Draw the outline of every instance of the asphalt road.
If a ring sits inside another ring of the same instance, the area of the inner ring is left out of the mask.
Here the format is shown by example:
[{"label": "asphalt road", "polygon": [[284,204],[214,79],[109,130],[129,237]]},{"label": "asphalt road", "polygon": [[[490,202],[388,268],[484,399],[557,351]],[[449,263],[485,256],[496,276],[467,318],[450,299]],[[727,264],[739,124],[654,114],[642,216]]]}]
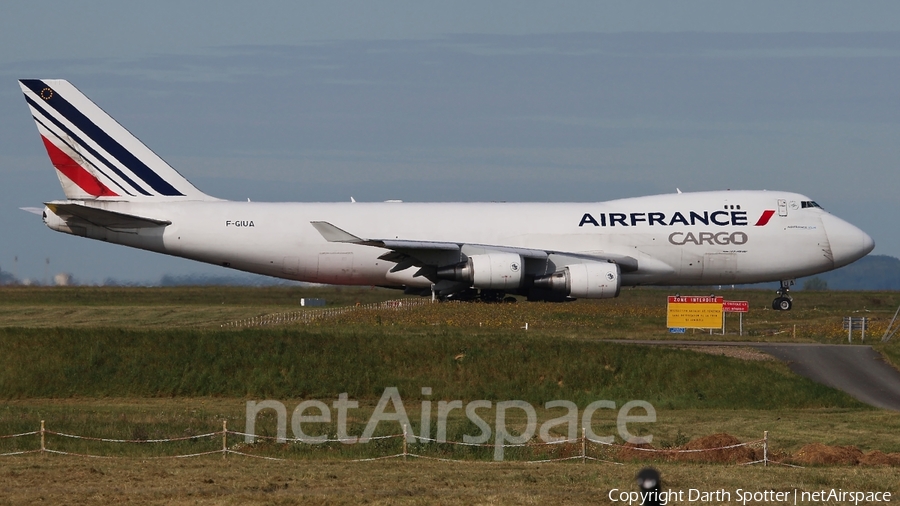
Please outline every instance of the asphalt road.
[{"label": "asphalt road", "polygon": [[616,342],[653,345],[700,346],[733,346],[752,347],[768,353],[785,362],[795,372],[812,380],[843,391],[863,402],[881,408],[900,411],[900,372],[887,363],[880,354],[869,346],[855,345],[832,345],[818,344],[693,341],[623,341]]}]

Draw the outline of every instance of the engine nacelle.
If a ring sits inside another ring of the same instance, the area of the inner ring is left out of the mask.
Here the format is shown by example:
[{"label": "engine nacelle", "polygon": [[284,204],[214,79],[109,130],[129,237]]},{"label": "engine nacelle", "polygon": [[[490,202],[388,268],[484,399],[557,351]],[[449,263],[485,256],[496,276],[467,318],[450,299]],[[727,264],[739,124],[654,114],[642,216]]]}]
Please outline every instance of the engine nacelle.
[{"label": "engine nacelle", "polygon": [[577,298],[613,298],[619,296],[620,286],[620,267],[614,263],[587,262],[565,266],[563,270],[554,273],[548,276],[541,277],[534,280],[534,287]]},{"label": "engine nacelle", "polygon": [[473,255],[469,256],[467,261],[454,265],[438,269],[437,274],[439,278],[469,283],[472,287],[482,289],[509,290],[517,289],[521,284],[523,267],[521,255],[511,253],[491,253],[489,254]]}]

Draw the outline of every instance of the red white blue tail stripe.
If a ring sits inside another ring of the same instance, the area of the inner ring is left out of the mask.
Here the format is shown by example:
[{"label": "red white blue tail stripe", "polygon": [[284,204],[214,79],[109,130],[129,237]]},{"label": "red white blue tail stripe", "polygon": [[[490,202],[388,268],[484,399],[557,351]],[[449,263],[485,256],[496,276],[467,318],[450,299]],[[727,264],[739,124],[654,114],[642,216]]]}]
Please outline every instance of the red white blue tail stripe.
[{"label": "red white blue tail stripe", "polygon": [[78,199],[134,200],[168,198],[203,200],[211,199],[193,186],[174,169],[66,80],[22,79],[20,85],[52,163],[56,169],[67,198]]}]

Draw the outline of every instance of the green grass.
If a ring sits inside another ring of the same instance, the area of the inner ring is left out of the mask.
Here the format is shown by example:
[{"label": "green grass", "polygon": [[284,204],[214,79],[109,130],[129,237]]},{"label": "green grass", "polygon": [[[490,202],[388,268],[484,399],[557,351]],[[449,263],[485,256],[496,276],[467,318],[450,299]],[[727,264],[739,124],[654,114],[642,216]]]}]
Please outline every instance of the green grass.
[{"label": "green grass", "polygon": [[[440,504],[445,505],[493,504],[500,505],[542,504],[629,504],[609,501],[610,490],[635,490],[634,476],[644,464],[637,463],[620,466],[599,463],[579,464],[572,463],[537,465],[511,462],[458,464],[409,459],[359,463],[340,461],[308,461],[289,463],[235,457],[224,460],[217,456],[184,460],[94,459],[25,457],[0,464],[5,481],[0,500],[14,505],[35,503],[100,505],[126,503],[144,504],[237,505],[306,504],[351,505],[361,504],[396,505]],[[659,463],[664,488],[687,492],[688,488],[731,491],[731,504],[738,504],[735,490],[817,491],[824,489],[891,491],[895,499],[900,490],[895,468],[832,468],[794,469],[777,466],[769,467]]]},{"label": "green grass", "polygon": [[[0,327],[57,327],[147,329],[219,328],[222,324],[265,315],[300,311],[299,300],[304,297],[324,297],[331,307],[350,306],[404,297],[398,291],[374,288],[296,287],[272,287],[260,288],[226,287],[128,288],[85,287],[58,288],[1,287],[0,292]],[[516,330],[528,323],[531,331],[553,337],[564,336],[590,340],[606,338],[623,339],[709,339],[709,334],[701,330],[683,335],[669,335],[665,326],[665,299],[672,292],[707,294],[711,288],[678,289],[638,288],[623,290],[620,298],[596,301],[584,300],[563,304],[522,303],[513,305],[443,304],[400,312],[355,312],[339,317],[316,321],[314,326],[344,329],[357,324],[364,331],[377,325],[423,329],[441,327]],[[900,292],[796,292],[794,310],[785,313],[770,309],[773,293],[767,290],[719,290],[719,294],[733,300],[749,300],[751,309],[744,317],[744,336],[738,336],[738,316],[730,315],[727,320],[727,334],[714,339],[739,340],[789,340],[831,343],[846,342],[847,333],[840,328],[843,316],[867,316],[872,320],[867,342],[877,341],[900,302]],[[858,331],[853,342],[860,340]]]},{"label": "green grass", "polygon": [[13,326],[47,328],[60,326],[90,328],[101,326],[123,328],[153,328],[218,327],[225,322],[277,312],[300,310],[300,298],[326,298],[329,307],[354,305],[358,303],[378,302],[401,296],[399,291],[373,288],[217,287],[155,287],[147,288],[95,287],[0,287],[0,327]]},{"label": "green grass", "polygon": [[[121,439],[178,437],[220,430],[224,418],[232,429],[243,430],[245,400],[280,399],[290,411],[302,398],[331,402],[343,391],[363,406],[350,420],[351,432],[360,434],[377,399],[387,386],[398,386],[416,432],[422,386],[434,389],[429,400],[524,400],[539,408],[541,421],[559,414],[540,410],[546,400],[573,400],[581,409],[594,400],[647,400],[658,410],[658,422],[645,429],[662,446],[723,431],[745,440],[756,439],[767,429],[779,447],[791,451],[813,441],[900,452],[900,429],[895,414],[870,408],[839,392],[798,377],[778,361],[747,361],[684,350],[607,343],[606,339],[710,339],[706,332],[672,337],[665,328],[665,289],[626,289],[619,299],[558,304],[439,304],[399,311],[356,311],[310,323],[223,330],[220,324],[253,316],[299,310],[300,297],[323,297],[334,308],[397,298],[398,292],[380,289],[290,288],[0,288],[0,398],[7,399],[0,411],[0,435],[35,430],[42,418],[56,431]],[[751,301],[751,311],[743,321],[750,336],[736,336],[736,317],[729,317],[729,335],[715,339],[790,340],[796,325],[798,341],[842,342],[841,316],[865,314],[885,326],[900,300],[900,293],[797,293],[794,312],[784,313],[766,309],[773,294],[761,291],[728,292],[725,298]],[[219,440],[190,440],[154,448],[68,440],[52,436],[53,448],[92,454],[147,456],[218,449]],[[257,445],[252,451],[301,459],[375,457],[399,450],[396,441],[375,447]],[[465,416],[455,416],[448,431],[451,440],[475,433]],[[900,346],[896,341],[876,346],[894,365],[900,363]],[[275,435],[274,416],[261,415],[257,433]],[[594,427],[598,434],[615,433],[612,411]],[[464,453],[461,458],[491,458],[487,450]],[[448,448],[422,448],[439,456],[455,456]],[[3,440],[0,450],[15,449],[19,442]],[[379,427],[379,433],[396,433],[397,427]],[[21,442],[30,449],[35,441]]]},{"label": "green grass", "polygon": [[[724,409],[658,409],[656,423],[629,425],[629,431],[643,435],[653,435],[654,446],[665,448],[677,446],[690,440],[725,431],[743,441],[757,441],[768,430],[771,450],[777,455],[794,453],[806,444],[818,442],[830,445],[854,445],[865,451],[900,452],[900,419],[888,411],[838,408],[798,409],[783,408],[778,410]],[[230,430],[244,431],[246,424],[246,400],[233,398],[101,399],[31,399],[8,401],[0,410],[0,435],[38,431],[41,420],[46,420],[46,430],[84,436],[120,439],[161,439],[191,436],[220,431],[224,419]],[[369,458],[399,453],[402,448],[400,440],[354,445],[330,444],[322,445],[282,444],[263,442],[250,446],[243,445],[243,437],[231,435],[228,439],[229,448],[257,454],[295,459]],[[95,455],[110,455],[139,457],[187,454],[221,449],[220,436],[157,444],[126,444],[79,440],[47,435],[47,447],[56,450]],[[492,460],[492,448],[462,448],[431,443],[409,446],[412,453],[468,460]],[[480,432],[460,412],[454,412],[448,422],[448,441],[461,441],[464,434],[475,435]],[[601,410],[593,416],[593,431],[600,436],[614,435],[620,444],[615,424],[616,410]],[[350,411],[349,434],[361,434],[372,412],[374,401],[362,401],[359,408]],[[39,437],[34,435],[16,439],[0,439],[0,453],[40,448]],[[255,433],[261,436],[276,436],[275,411],[267,410],[258,414]],[[553,455],[556,448],[537,447],[524,454],[507,453],[507,459],[536,459]],[[419,433],[420,403],[404,400],[404,406],[413,424],[412,431]],[[308,434],[335,434],[334,423],[304,426]],[[559,411],[536,406],[539,424],[559,415]],[[396,422],[382,422],[376,434],[395,434],[402,431]],[[524,420],[517,411],[510,411],[509,427],[519,427]],[[289,416],[300,400],[283,398]],[[480,413],[494,427],[493,410]],[[288,420],[287,437],[295,437]],[[603,450],[592,446],[589,450],[596,455]],[[437,429],[432,421],[432,438]],[[329,405],[334,399],[322,398]],[[565,435],[559,428],[554,435]],[[579,447],[564,450],[579,452]]]},{"label": "green grass", "polygon": [[846,395],[794,375],[780,362],[751,362],[675,349],[662,349],[499,331],[446,329],[422,330],[303,328],[245,330],[241,331],[82,329],[35,329],[1,328],[0,333],[0,395],[6,398],[51,397],[126,397],[211,396],[265,398],[331,398],[342,392],[359,399],[378,398],[386,386],[397,386],[403,396],[418,400],[420,387],[431,386],[436,399],[495,400],[521,399],[537,404],[560,398],[584,405],[600,398],[623,402],[633,399],[647,400],[662,408],[738,408],[771,409],[788,405],[800,408],[861,406]]},{"label": "green grass", "polygon": [[896,337],[887,343],[879,344],[874,346],[885,358],[892,365],[900,371],[900,345],[898,345],[899,338]]},{"label": "green grass", "polygon": [[329,306],[348,305],[386,300],[403,296],[401,291],[377,288],[359,287],[250,287],[216,286],[154,287],[96,287],[86,286],[64,287],[44,287],[4,286],[0,289],[0,307],[15,307],[30,306],[51,307],[68,306],[72,307],[147,306],[213,306],[217,305],[267,307],[299,307],[301,298],[326,297]]}]

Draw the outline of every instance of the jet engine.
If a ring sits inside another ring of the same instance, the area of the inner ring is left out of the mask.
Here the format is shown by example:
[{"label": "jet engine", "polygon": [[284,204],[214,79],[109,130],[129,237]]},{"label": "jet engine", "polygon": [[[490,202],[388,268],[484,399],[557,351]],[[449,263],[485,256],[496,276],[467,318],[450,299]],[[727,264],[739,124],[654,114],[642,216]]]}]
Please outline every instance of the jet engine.
[{"label": "jet engine", "polygon": [[617,297],[620,289],[620,267],[614,263],[589,262],[569,265],[550,275],[534,279],[534,287],[545,290],[576,298],[591,298],[596,299]]},{"label": "jet engine", "polygon": [[490,253],[486,254],[472,255],[464,262],[438,269],[437,276],[443,279],[468,283],[474,288],[500,290],[513,290],[520,287],[522,279],[523,263],[520,255],[513,253]]}]

